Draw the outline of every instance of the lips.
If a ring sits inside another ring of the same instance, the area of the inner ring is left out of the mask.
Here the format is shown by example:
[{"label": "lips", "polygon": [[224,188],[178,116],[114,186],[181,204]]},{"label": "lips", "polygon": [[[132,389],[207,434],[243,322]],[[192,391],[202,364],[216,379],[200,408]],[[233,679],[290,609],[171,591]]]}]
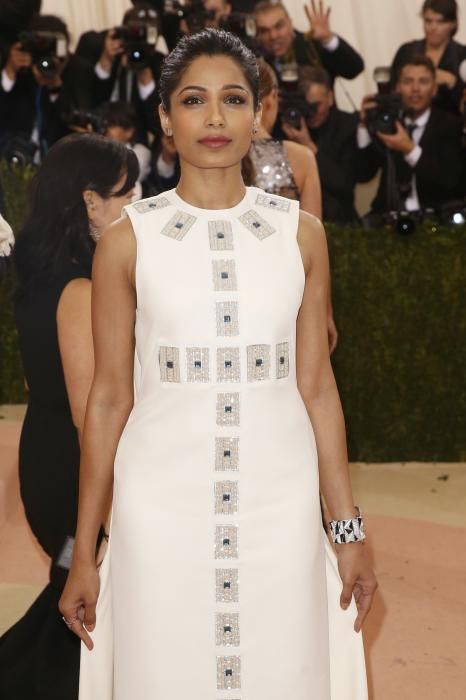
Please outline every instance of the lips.
[{"label": "lips", "polygon": [[211,148],[219,148],[228,144],[231,142],[231,139],[223,136],[209,136],[200,140],[199,143],[200,143]]}]

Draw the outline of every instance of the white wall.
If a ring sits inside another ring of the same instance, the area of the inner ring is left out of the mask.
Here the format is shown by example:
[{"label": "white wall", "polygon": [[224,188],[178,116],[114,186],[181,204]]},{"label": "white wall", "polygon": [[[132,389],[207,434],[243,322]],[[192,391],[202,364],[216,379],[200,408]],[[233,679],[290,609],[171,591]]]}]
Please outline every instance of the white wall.
[{"label": "white wall", "polygon": [[[332,8],[332,27],[358,49],[365,59],[366,69],[363,75],[353,81],[342,81],[358,106],[363,95],[373,90],[372,71],[375,66],[389,64],[397,47],[403,42],[423,35],[419,12],[423,0],[333,0],[330,4]],[[124,12],[132,4],[127,0],[43,0],[43,13],[57,14],[66,19],[75,41],[83,31],[91,28],[99,30],[119,23]],[[285,0],[297,28],[303,30],[309,29],[303,6],[303,0]],[[463,23],[456,38],[466,44],[466,6],[463,12]],[[351,110],[351,105],[339,86],[338,91],[338,101],[342,108]]]}]

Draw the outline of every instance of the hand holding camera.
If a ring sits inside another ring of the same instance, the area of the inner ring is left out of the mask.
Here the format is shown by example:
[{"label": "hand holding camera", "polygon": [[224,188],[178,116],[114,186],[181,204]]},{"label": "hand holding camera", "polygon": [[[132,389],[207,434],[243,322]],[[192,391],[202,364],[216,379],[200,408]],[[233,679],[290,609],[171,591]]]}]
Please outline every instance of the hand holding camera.
[{"label": "hand holding camera", "polygon": [[282,126],[283,131],[290,140],[298,143],[310,149],[315,154],[317,151],[317,147],[310,134],[305,120],[302,115],[298,126],[292,126],[289,122],[283,121]]},{"label": "hand holding camera", "polygon": [[381,132],[377,132],[376,135],[385,146],[391,150],[399,152],[407,156],[415,147],[416,145],[411,138],[407,131],[398,120],[396,123],[396,134],[386,134]]}]

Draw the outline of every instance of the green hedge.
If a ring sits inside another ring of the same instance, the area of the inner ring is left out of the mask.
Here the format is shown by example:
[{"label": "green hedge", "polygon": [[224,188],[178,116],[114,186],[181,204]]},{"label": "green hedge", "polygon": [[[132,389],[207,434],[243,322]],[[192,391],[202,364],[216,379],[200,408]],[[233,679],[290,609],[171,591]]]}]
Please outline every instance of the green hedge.
[{"label": "green hedge", "polygon": [[[466,411],[465,353],[466,341],[466,318],[464,302],[466,283],[466,228],[445,228],[424,224],[410,237],[402,237],[389,230],[366,231],[352,228],[327,226],[332,267],[334,312],[340,336],[333,362],[346,417],[351,460],[372,461],[466,461],[466,433],[464,426]],[[7,279],[0,289],[0,403],[24,401],[25,397],[10,300],[11,279]],[[24,212],[26,190],[32,171],[10,173],[0,164],[0,169],[7,206],[6,215],[16,230]]]}]

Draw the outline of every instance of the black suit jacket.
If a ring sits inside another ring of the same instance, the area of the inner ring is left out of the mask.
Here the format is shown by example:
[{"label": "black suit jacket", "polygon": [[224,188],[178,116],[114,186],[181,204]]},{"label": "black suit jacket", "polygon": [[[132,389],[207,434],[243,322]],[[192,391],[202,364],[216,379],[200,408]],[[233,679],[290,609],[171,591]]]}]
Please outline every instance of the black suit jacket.
[{"label": "black suit jacket", "polygon": [[[461,178],[462,168],[461,137],[462,127],[460,119],[439,109],[433,108],[419,145],[422,149],[422,155],[413,169],[409,169],[416,177],[416,186],[421,208],[432,207],[437,209],[443,204],[461,197]],[[372,211],[379,213],[387,211],[387,167],[386,150],[377,140],[364,149],[359,149],[359,168],[364,180],[370,180],[382,167],[382,176],[377,194],[372,204]],[[391,151],[395,166],[398,182],[405,180],[406,170],[406,162],[401,154]]]},{"label": "black suit jacket", "polygon": [[349,223],[358,219],[354,205],[354,191],[358,175],[356,167],[358,153],[356,137],[358,119],[358,115],[345,112],[333,107],[326,122],[319,129],[311,130],[311,136],[319,148],[316,156],[322,188],[323,206],[323,220]]},{"label": "black suit jacket", "polygon": [[[459,106],[462,96],[463,89],[465,86],[459,77],[459,68],[462,61],[466,59],[466,46],[463,45],[451,39],[444,52],[438,65],[439,69],[447,71],[457,76],[458,80],[453,89],[444,84],[439,86],[438,94],[434,102],[436,107],[455,113],[459,113]],[[393,60],[391,69],[392,77],[392,86],[394,87],[397,81],[401,67],[408,58],[413,55],[425,54],[426,46],[426,41],[424,39],[409,42],[402,45],[398,50]]]}]

